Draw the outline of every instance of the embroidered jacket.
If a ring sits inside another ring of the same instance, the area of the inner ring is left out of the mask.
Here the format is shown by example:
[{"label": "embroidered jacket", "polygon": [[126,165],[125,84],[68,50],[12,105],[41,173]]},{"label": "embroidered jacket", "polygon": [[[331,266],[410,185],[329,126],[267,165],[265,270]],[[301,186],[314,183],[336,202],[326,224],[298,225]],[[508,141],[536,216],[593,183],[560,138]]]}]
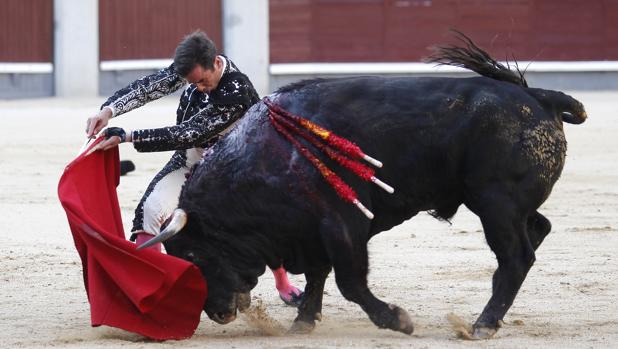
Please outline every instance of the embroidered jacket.
[{"label": "embroidered jacket", "polygon": [[[221,56],[225,62],[225,68],[217,88],[209,93],[203,93],[197,90],[195,85],[189,84],[182,94],[177,112],[176,125],[160,128],[136,130],[132,132],[133,144],[136,150],[143,152],[180,150],[198,147],[206,148],[214,144],[221,134],[232,125],[254,104],[258,101],[259,97],[248,77],[240,72],[233,62],[226,57]],[[118,91],[103,104],[100,109],[107,107],[111,108],[114,117],[140,107],[149,102],[170,94],[187,85],[187,81],[177,74],[173,64],[156,73],[146,76],[135,81],[128,86]]]}]

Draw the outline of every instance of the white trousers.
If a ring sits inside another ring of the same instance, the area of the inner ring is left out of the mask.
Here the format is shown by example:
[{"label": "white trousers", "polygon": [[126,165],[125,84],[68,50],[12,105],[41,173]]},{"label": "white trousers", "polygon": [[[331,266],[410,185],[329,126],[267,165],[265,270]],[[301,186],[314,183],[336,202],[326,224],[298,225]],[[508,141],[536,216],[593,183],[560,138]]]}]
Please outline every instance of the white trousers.
[{"label": "white trousers", "polygon": [[187,150],[187,160],[185,166],[171,172],[166,175],[157,183],[152,191],[145,200],[143,208],[143,232],[153,235],[159,235],[162,224],[171,216],[173,212],[178,206],[180,193],[193,165],[202,158],[203,148],[193,148]]}]

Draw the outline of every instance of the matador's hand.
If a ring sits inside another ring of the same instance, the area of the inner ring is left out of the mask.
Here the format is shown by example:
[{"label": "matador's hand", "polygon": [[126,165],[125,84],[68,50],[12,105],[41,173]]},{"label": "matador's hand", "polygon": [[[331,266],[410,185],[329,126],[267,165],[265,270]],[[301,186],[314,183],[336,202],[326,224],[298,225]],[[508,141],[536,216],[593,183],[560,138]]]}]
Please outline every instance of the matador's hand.
[{"label": "matador's hand", "polygon": [[124,129],[117,127],[110,127],[105,130],[103,134],[106,140],[99,144],[99,149],[106,150],[114,147],[121,143],[125,142],[130,141],[130,133],[128,134]]},{"label": "matador's hand", "polygon": [[87,124],[86,129],[87,137],[92,137],[99,133],[104,127],[106,127],[109,121],[112,117],[112,110],[109,108],[104,108],[95,115],[87,119]]}]

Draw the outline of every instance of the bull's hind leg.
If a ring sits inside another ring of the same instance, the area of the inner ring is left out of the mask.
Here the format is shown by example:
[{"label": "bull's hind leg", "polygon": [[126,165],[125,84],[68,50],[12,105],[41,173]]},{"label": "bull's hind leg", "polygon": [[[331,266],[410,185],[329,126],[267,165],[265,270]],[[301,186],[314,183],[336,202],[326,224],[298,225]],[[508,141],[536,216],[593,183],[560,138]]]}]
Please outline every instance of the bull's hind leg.
[{"label": "bull's hind leg", "polygon": [[499,268],[495,271],[493,278],[492,296],[474,325],[473,338],[478,339],[490,338],[495,334],[501,323],[504,316],[512,304],[514,299],[535,259],[534,248],[526,232],[528,220],[508,197],[497,195],[493,192],[491,202],[486,202],[480,212],[475,210],[480,217],[482,222],[487,242],[496,256]]},{"label": "bull's hind leg", "polygon": [[[541,214],[536,212],[528,217],[526,224],[527,228],[526,231],[528,239],[531,244],[533,249],[536,251],[544,239],[551,230],[551,224],[548,219]],[[495,292],[498,284],[498,280],[501,274],[497,269],[493,276],[492,291]]]},{"label": "bull's hind leg", "polygon": [[335,279],[338,287],[344,298],[360,305],[375,325],[381,328],[387,328],[409,334],[413,333],[413,324],[407,312],[397,306],[383,302],[374,296],[369,289],[367,283],[368,263],[367,240],[358,241],[358,235],[352,235],[345,227],[338,230],[323,231],[322,236],[324,241],[335,272]]},{"label": "bull's hind leg", "polygon": [[306,284],[303,298],[298,308],[298,314],[289,332],[298,333],[307,333],[312,331],[315,327],[315,320],[321,321],[321,314],[324,285],[331,268],[327,267],[322,269],[306,272],[305,275],[307,283]]},{"label": "bull's hind leg", "polygon": [[544,239],[551,230],[551,224],[549,220],[538,212],[536,212],[530,216],[527,221],[527,231],[530,241],[533,246],[535,252]]}]

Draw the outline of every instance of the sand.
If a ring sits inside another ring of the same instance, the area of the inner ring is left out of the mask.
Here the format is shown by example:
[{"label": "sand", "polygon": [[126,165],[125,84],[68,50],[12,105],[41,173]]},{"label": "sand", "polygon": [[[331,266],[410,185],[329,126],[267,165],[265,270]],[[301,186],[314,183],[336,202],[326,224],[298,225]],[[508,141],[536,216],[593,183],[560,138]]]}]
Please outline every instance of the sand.
[{"label": "sand", "polygon": [[[0,101],[0,211],[3,217],[0,232],[4,247],[0,250],[0,348],[64,347],[69,348],[390,348],[613,348],[618,346],[618,107],[616,92],[570,92],[586,106],[590,119],[583,125],[564,125],[569,145],[566,167],[551,196],[540,210],[553,222],[553,230],[537,252],[537,260],[496,337],[488,341],[472,342],[459,339],[446,318],[451,313],[469,323],[473,322],[489,298],[495,259],[485,243],[478,219],[463,207],[450,225],[439,222],[424,214],[374,238],[370,244],[371,270],[369,278],[371,288],[376,295],[407,310],[415,323],[415,333],[411,336],[376,328],[358,306],[342,298],[331,275],[326,284],[322,321],[311,335],[291,335],[277,331],[276,337],[240,318],[226,326],[217,325],[204,316],[195,336],[185,341],[154,342],[135,334],[108,327],[92,328],[79,259],[62,209],[56,195],[57,182],[65,165],[75,156],[82,142],[86,118],[98,109],[102,99],[43,99],[16,101]],[[125,226],[129,231],[132,212],[148,182],[169,157],[169,153],[139,154],[126,145],[122,145],[121,157],[136,162],[137,170],[122,179],[118,189]],[[114,125],[130,128],[164,125],[175,119],[176,98],[172,96],[112,121]],[[265,317],[288,328],[295,316],[295,309],[285,306],[278,298],[271,275],[266,273],[253,293],[254,302],[261,299]],[[303,276],[293,276],[293,282],[303,285]]]}]

